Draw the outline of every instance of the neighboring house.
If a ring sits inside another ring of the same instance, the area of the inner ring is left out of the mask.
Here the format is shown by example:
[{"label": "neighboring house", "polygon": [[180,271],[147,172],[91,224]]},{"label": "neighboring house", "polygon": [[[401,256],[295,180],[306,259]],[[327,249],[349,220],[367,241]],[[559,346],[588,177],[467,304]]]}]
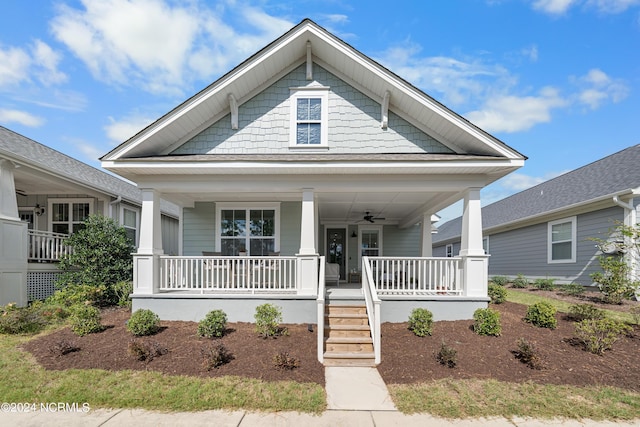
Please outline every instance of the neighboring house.
[{"label": "neighboring house", "polygon": [[[640,192],[640,145],[636,145],[482,208],[484,245],[489,255],[489,276],[501,275],[513,278],[521,273],[529,279],[548,278],[556,279],[556,283],[578,283],[584,285],[592,285],[590,274],[600,270],[598,258],[602,253],[591,238],[607,239],[616,222],[635,226]],[[460,246],[462,218],[457,218],[438,227],[438,233],[434,235],[433,252],[434,256],[447,256],[456,252]]]},{"label": "neighboring house", "polygon": [[[44,298],[53,292],[53,286],[59,271],[55,265],[62,254],[70,249],[61,242],[71,233],[83,226],[82,222],[89,214],[101,214],[114,219],[125,228],[132,241],[137,245],[140,235],[141,192],[133,185],[5,128],[0,126],[0,181],[2,194],[0,200],[0,306],[14,301],[22,306],[31,300]],[[167,253],[178,254],[179,209],[169,202],[162,202],[162,241]]]},{"label": "neighboring house", "polygon": [[[371,328],[379,321],[405,321],[412,307],[430,306],[436,318],[470,318],[476,308],[486,306],[486,258],[482,250],[479,189],[522,166],[526,158],[309,20],[305,20],[235,68],[101,158],[103,167],[137,183],[143,194],[140,244],[135,258],[133,308],[150,308],[165,319],[199,320],[212,308],[223,308],[232,321],[252,321],[256,306],[269,301],[283,307],[284,322],[324,324],[325,260],[339,265],[338,288],[356,281],[358,296],[366,295]],[[463,198],[467,207],[465,245],[457,258],[431,259],[431,215]],[[158,233],[158,202],[162,197],[182,206],[182,251],[179,257],[167,256]]]}]

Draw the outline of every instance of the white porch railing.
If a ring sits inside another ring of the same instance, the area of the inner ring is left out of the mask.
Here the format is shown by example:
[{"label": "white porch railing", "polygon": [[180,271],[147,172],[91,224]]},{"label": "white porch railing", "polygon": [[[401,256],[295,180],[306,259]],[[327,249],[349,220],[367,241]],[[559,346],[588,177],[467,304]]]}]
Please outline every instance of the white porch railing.
[{"label": "white porch railing", "polygon": [[63,244],[64,240],[69,236],[66,234],[34,230],[28,230],[28,245],[29,251],[28,260],[32,262],[50,262],[59,261],[63,255],[69,254],[72,250],[71,246]]},{"label": "white porch railing", "polygon": [[365,299],[366,306],[371,335],[373,341],[374,359],[376,365],[381,363],[381,301],[377,294],[374,277],[370,261],[367,256],[362,258],[362,288]]},{"label": "white porch railing", "polygon": [[202,257],[170,256],[160,256],[160,291],[182,291],[242,293],[296,293],[296,257]]},{"label": "white porch railing", "polygon": [[371,257],[367,258],[373,281],[378,295],[464,295],[461,271],[462,266],[461,259],[456,257],[450,258],[423,258],[401,257]]},{"label": "white porch railing", "polygon": [[324,363],[324,334],[325,312],[325,256],[319,256],[319,278],[318,285],[317,308],[317,355],[319,363]]}]

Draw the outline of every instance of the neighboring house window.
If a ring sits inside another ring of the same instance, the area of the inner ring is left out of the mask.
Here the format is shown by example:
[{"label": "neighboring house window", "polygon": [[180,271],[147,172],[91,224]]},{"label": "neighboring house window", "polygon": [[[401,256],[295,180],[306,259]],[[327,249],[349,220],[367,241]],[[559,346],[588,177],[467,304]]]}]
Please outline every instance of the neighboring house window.
[{"label": "neighboring house window", "polygon": [[71,234],[83,228],[84,222],[93,212],[93,199],[49,199],[50,225],[50,231],[58,233]]},{"label": "neighboring house window", "polygon": [[485,254],[489,254],[489,237],[487,236],[483,238],[483,249]]},{"label": "neighboring house window", "polygon": [[21,210],[20,209],[19,214],[21,221],[26,222],[28,225],[28,229],[30,230],[34,229],[34,221],[35,217],[34,210],[32,209],[30,210]]},{"label": "neighboring house window", "polygon": [[447,257],[453,257],[453,245],[451,244],[447,244],[445,248],[446,256]]},{"label": "neighboring house window", "polygon": [[279,245],[278,236],[279,208],[275,207],[227,208],[218,209],[219,225],[219,247],[222,255],[229,256],[247,255],[252,256],[267,256],[271,253],[276,252]]},{"label": "neighboring house window", "polygon": [[554,221],[548,223],[548,263],[563,263],[576,262],[576,231],[577,225],[576,216],[571,218]]},{"label": "neighboring house window", "polygon": [[290,147],[309,148],[327,147],[328,143],[327,141],[328,115],[328,88],[324,87],[314,88],[293,89],[291,95],[291,120]]},{"label": "neighboring house window", "polygon": [[135,247],[138,243],[138,211],[133,209],[127,208],[122,209],[121,219],[120,223],[124,228],[128,238],[129,238]]}]

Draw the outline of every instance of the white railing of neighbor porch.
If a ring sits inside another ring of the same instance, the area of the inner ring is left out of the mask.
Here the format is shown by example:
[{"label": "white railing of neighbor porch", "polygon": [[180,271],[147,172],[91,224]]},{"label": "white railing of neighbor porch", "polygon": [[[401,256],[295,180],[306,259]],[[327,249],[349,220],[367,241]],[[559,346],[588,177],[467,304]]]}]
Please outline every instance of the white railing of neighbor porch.
[{"label": "white railing of neighbor porch", "polygon": [[362,262],[362,288],[365,300],[371,336],[373,341],[374,355],[374,360],[376,365],[381,362],[381,301],[378,297],[371,267],[368,257],[363,257]]},{"label": "white railing of neighbor porch", "polygon": [[368,260],[371,268],[372,278],[379,295],[463,295],[464,290],[461,278],[461,259],[456,257],[450,258],[424,258],[402,257],[369,257]]},{"label": "white railing of neighbor porch", "polygon": [[173,291],[171,290],[206,292],[225,292],[234,293],[238,292],[257,293],[290,293],[296,291],[296,257],[248,257],[244,256],[210,257],[160,256],[160,291]]},{"label": "white railing of neighbor porch", "polygon": [[64,244],[64,240],[70,236],[66,234],[35,230],[28,230],[28,243],[29,253],[28,260],[32,262],[50,262],[59,261],[63,255],[71,253],[72,249],[70,246]]}]

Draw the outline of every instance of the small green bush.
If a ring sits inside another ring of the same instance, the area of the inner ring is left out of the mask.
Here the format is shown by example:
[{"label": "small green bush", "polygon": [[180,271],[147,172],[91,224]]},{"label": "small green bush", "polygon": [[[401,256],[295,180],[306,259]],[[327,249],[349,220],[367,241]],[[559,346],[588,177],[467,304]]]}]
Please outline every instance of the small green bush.
[{"label": "small green bush", "polygon": [[197,331],[197,336],[210,338],[223,336],[226,328],[227,316],[223,310],[212,310],[199,323]]},{"label": "small green bush", "polygon": [[474,323],[473,328],[474,332],[480,335],[497,336],[501,334],[500,314],[498,311],[488,308],[484,309],[478,309],[473,313]]},{"label": "small green bush", "polygon": [[518,274],[516,278],[512,281],[512,287],[515,288],[527,288],[529,284],[529,282],[527,278],[523,275],[522,274]]},{"label": "small green bush", "polygon": [[89,303],[95,305],[106,305],[109,298],[107,288],[104,286],[98,286],[78,284],[70,284],[54,292],[55,293],[45,300],[45,304],[71,307],[75,305]]},{"label": "small green bush", "polygon": [[130,308],[132,304],[130,296],[133,292],[133,282],[128,280],[125,280],[114,283],[111,287],[116,300],[116,304],[121,307],[126,307]]},{"label": "small green bush", "polygon": [[561,291],[562,293],[567,295],[578,296],[584,294],[585,291],[584,286],[581,285],[576,283],[571,283],[561,287]]},{"label": "small green bush", "polygon": [[506,289],[502,286],[493,284],[488,284],[488,295],[491,300],[491,303],[496,304],[500,304],[506,301],[507,293]]},{"label": "small green bush", "polygon": [[450,368],[455,368],[457,365],[457,349],[453,348],[442,342],[440,349],[436,355],[436,359],[437,359],[439,363]]},{"label": "small green bush", "polygon": [[160,328],[160,320],[157,314],[150,310],[146,309],[137,309],[131,316],[127,323],[127,330],[136,336],[143,336],[152,335],[158,332]]},{"label": "small green bush", "polygon": [[280,322],[282,322],[282,315],[281,308],[271,304],[267,303],[256,307],[256,311],[254,316],[256,323],[256,332],[260,334],[263,338],[274,337],[281,333]]},{"label": "small green bush", "polygon": [[150,342],[141,341],[134,339],[129,342],[128,349],[128,353],[139,361],[150,362],[155,358],[168,353],[168,349],[156,341]]},{"label": "small green bush", "polygon": [[17,307],[15,303],[10,303],[5,306],[0,308],[0,333],[5,334],[33,334],[39,332],[46,326],[47,322],[46,318],[38,311],[30,307]]},{"label": "small green bush", "polygon": [[633,298],[639,283],[629,280],[629,274],[630,266],[623,257],[613,256],[599,256],[599,262],[603,271],[591,274],[592,279],[596,282],[601,293],[604,301],[611,304],[621,304],[623,300]]},{"label": "small green bush", "polygon": [[83,336],[92,333],[96,333],[105,330],[101,323],[101,315],[99,309],[88,304],[78,304],[71,307],[71,315],[69,317],[72,331],[79,336]]},{"label": "small green bush", "polygon": [[534,287],[540,290],[548,290],[550,291],[555,289],[554,279],[550,278],[546,278],[546,279],[539,278],[534,281]]},{"label": "small green bush", "polygon": [[607,350],[611,349],[613,345],[618,339],[621,334],[629,332],[631,327],[621,322],[606,318],[602,319],[586,319],[576,324],[576,333],[578,337],[583,343],[587,351],[596,354],[601,355]]},{"label": "small green bush", "polygon": [[606,315],[604,311],[590,304],[576,304],[569,307],[569,311],[567,317],[571,320],[576,321],[580,321],[588,319],[603,319]]},{"label": "small green bush", "polygon": [[633,319],[635,324],[640,325],[640,306],[634,306],[629,309],[629,313],[630,313]]},{"label": "small green bush", "polygon": [[29,306],[32,310],[36,311],[45,318],[47,322],[51,324],[58,323],[63,321],[70,316],[70,311],[69,307],[63,305],[51,304],[46,303],[43,301],[35,301]]},{"label": "small green bush", "polygon": [[412,331],[416,336],[423,337],[432,334],[433,316],[431,312],[427,309],[421,308],[414,308],[411,313],[408,322],[408,329]]},{"label": "small green bush", "polygon": [[496,285],[501,286],[506,286],[506,285],[508,282],[508,278],[505,276],[493,276],[490,280],[490,282]]},{"label": "small green bush", "polygon": [[557,328],[557,320],[555,316],[557,309],[549,303],[545,302],[538,302],[529,306],[524,320],[538,327],[553,329]]}]

